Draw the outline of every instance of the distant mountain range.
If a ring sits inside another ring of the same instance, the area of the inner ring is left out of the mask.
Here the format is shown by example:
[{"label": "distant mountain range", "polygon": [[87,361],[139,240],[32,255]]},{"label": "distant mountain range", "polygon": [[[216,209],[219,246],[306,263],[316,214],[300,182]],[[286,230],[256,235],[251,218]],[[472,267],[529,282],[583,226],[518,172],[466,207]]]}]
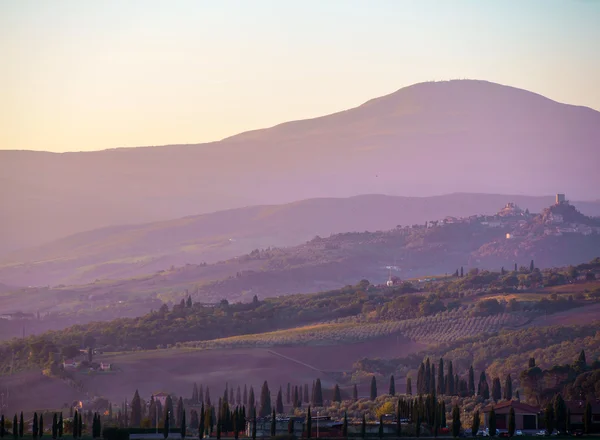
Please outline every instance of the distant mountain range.
[{"label": "distant mountain range", "polygon": [[[508,202],[514,202],[523,209],[539,212],[553,202],[554,197],[536,197],[512,195],[468,194],[461,193],[426,198],[371,195],[342,198],[309,199],[289,204],[247,207],[159,222],[102,228],[69,236],[38,247],[17,251],[0,260],[0,280],[9,284],[34,285],[81,284],[104,278],[127,278],[151,273],[174,266],[215,262],[246,254],[255,249],[298,245],[319,235],[325,237],[335,233],[346,232],[388,230],[399,225],[422,224],[427,221],[438,220],[447,216],[462,217],[478,214],[494,214]],[[581,211],[589,215],[600,215],[600,202],[573,202]]]},{"label": "distant mountain range", "polygon": [[159,221],[251,205],[277,204],[318,197],[341,197],[378,193],[418,196],[457,192],[552,194],[560,191],[577,200],[597,199],[600,180],[597,165],[600,161],[600,113],[588,108],[562,104],[523,90],[482,81],[448,81],[416,84],[349,110],[313,119],[285,123],[272,128],[244,133],[214,143],[57,154],[27,151],[0,151],[0,253],[40,245],[76,233],[113,225]]}]

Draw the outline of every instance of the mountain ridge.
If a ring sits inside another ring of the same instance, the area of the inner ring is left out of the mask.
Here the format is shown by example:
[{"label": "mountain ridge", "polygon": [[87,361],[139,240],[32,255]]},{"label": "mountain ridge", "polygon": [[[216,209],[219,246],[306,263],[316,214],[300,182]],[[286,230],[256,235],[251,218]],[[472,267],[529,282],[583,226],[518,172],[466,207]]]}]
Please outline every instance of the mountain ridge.
[{"label": "mountain ridge", "polygon": [[552,194],[561,191],[580,199],[597,198],[600,179],[594,165],[600,161],[600,113],[592,109],[542,100],[523,90],[479,81],[449,81],[404,88],[381,100],[371,100],[361,106],[326,116],[244,133],[213,143],[116,149],[96,152],[53,154],[36,152],[0,151],[0,197],[4,202],[0,253],[37,245],[74,233],[111,225],[157,221],[249,205],[276,204],[317,197],[345,197],[367,193],[408,194],[416,196],[460,192]]}]

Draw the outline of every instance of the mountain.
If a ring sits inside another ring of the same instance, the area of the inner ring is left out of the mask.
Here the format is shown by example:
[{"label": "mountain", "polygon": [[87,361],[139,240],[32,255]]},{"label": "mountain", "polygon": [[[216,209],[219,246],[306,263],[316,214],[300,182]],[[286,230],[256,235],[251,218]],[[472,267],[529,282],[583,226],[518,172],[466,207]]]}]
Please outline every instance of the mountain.
[{"label": "mountain", "polygon": [[35,246],[75,233],[112,225],[158,221],[250,205],[275,204],[317,197],[343,197],[374,193],[419,196],[458,192],[550,194],[561,191],[576,199],[597,199],[600,176],[595,166],[600,162],[600,113],[588,108],[562,104],[530,92],[488,82],[471,80],[422,83],[407,87],[349,110],[317,118],[286,123],[271,128],[244,133],[213,143],[56,154],[30,151],[0,151],[0,199],[3,205],[0,215],[0,253]]},{"label": "mountain", "polygon": [[[419,224],[447,216],[466,217],[477,214],[492,214],[509,201],[536,213],[552,203],[553,197],[458,193],[424,198],[375,195],[366,195],[347,198],[330,198],[310,199],[288,204],[247,207],[165,221],[103,228],[76,234],[36,247],[14,252],[0,260],[0,280],[17,285],[37,285],[82,284],[105,278],[125,278],[147,274],[170,267],[188,264],[212,263],[248,253],[255,249],[297,245],[315,237],[344,232],[388,230],[398,225]],[[573,202],[584,214],[600,216],[600,202]]]}]

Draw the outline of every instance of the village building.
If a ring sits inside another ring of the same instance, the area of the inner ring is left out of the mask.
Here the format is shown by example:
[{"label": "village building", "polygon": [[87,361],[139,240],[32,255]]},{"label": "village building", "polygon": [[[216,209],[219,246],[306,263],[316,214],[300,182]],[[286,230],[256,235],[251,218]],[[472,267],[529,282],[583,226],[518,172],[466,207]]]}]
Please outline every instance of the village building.
[{"label": "village building", "polygon": [[166,399],[169,395],[168,393],[162,392],[158,392],[158,393],[151,394],[155,401],[159,401],[163,407],[164,407],[166,400]]},{"label": "village building", "polygon": [[518,401],[512,400],[499,403],[495,405],[489,405],[483,409],[484,417],[484,426],[489,428],[489,416],[492,409],[493,408],[496,414],[496,428],[502,430],[508,430],[508,420],[511,407],[515,412],[515,429],[520,430],[528,430],[530,431],[537,430],[539,426],[539,416],[540,410],[536,407]]},{"label": "village building", "polygon": [[[575,401],[566,401],[565,403],[570,414],[570,422],[571,430],[584,429],[584,415],[586,402],[582,400]],[[591,402],[592,413],[591,428],[591,432],[596,433],[600,432],[600,401]]]}]

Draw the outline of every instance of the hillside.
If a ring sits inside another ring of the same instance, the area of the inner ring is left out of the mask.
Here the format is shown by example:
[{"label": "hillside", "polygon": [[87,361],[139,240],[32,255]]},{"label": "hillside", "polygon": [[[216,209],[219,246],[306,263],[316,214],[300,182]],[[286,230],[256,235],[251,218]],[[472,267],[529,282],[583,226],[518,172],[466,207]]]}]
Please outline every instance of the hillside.
[{"label": "hillside", "polygon": [[[497,212],[499,207],[510,201],[532,212],[539,212],[552,203],[553,197],[539,197],[487,194],[451,194],[424,198],[375,195],[366,195],[347,198],[326,198],[305,200],[288,204],[246,207],[172,220],[134,225],[114,226],[76,234],[41,246],[14,252],[0,260],[0,280],[17,285],[34,285],[83,284],[106,278],[126,278],[153,273],[161,269],[188,264],[213,263],[249,253],[255,249],[298,245],[317,236],[328,236],[333,233],[386,230],[402,225],[420,224],[447,216],[466,217],[477,214],[491,215]],[[600,202],[573,202],[583,213],[589,215],[600,215]]]},{"label": "hillside", "polygon": [[373,193],[420,196],[452,192],[470,192],[552,194],[559,189],[577,199],[596,199],[600,178],[595,169],[600,157],[597,141],[600,136],[600,113],[588,108],[565,105],[523,90],[482,81],[448,81],[416,84],[349,110],[318,118],[282,124],[272,128],[244,133],[215,143],[57,154],[27,151],[0,151],[0,199],[4,202],[1,215],[0,253],[43,244],[71,234],[107,226],[164,220],[243,206],[280,203],[317,197],[343,197]]}]

